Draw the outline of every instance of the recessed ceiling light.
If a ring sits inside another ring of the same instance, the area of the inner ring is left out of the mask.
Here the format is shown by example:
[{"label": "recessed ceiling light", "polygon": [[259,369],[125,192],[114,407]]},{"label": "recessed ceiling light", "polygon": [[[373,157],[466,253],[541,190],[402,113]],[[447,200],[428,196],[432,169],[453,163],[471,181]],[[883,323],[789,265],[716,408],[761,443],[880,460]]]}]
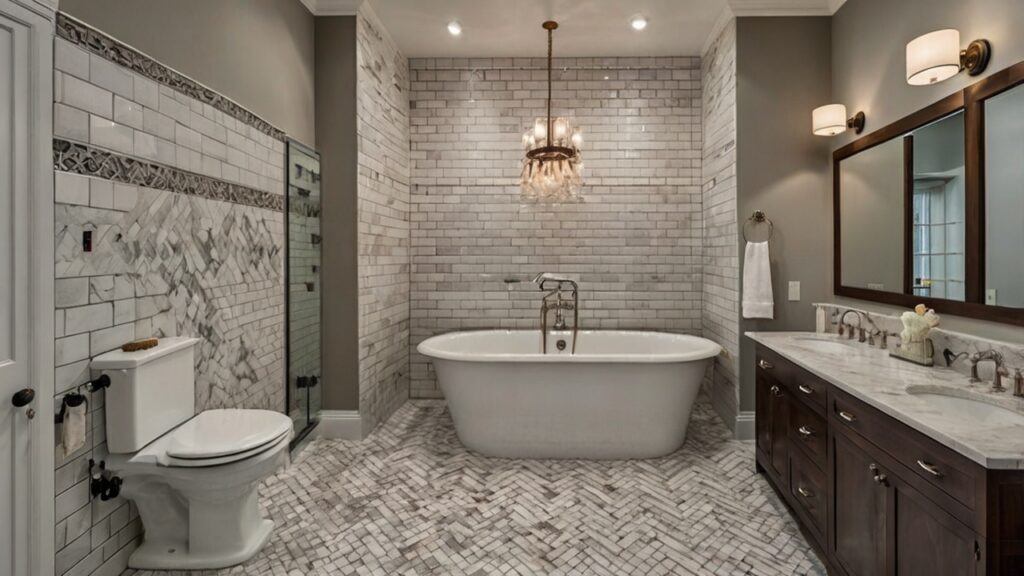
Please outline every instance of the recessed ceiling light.
[{"label": "recessed ceiling light", "polygon": [[641,31],[645,29],[648,25],[648,21],[645,17],[641,16],[635,16],[630,23],[634,30]]},{"label": "recessed ceiling light", "polygon": [[453,36],[457,36],[461,35],[462,31],[462,25],[457,21],[452,21],[447,24],[447,29],[449,33]]}]

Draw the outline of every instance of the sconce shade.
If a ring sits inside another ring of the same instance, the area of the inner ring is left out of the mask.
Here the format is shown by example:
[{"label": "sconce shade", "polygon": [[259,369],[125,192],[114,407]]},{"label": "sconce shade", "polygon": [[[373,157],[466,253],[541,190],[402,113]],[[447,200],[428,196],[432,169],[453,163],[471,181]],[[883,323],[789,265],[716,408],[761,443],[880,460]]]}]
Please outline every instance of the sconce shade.
[{"label": "sconce shade", "polygon": [[908,43],[906,49],[906,71],[908,84],[920,86],[937,83],[957,75],[961,69],[960,32],[955,29],[946,29],[932,32],[921,36]]},{"label": "sconce shade", "polygon": [[843,133],[847,128],[846,106],[842,104],[832,104],[815,108],[812,113],[813,129],[813,134],[821,136],[834,136]]}]

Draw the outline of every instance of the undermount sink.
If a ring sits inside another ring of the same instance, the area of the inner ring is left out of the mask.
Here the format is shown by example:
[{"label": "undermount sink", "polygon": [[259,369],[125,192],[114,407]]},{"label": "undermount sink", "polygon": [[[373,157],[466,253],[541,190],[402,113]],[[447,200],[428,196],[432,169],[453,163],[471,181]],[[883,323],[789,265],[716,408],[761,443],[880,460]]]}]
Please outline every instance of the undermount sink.
[{"label": "undermount sink", "polygon": [[925,401],[944,414],[974,421],[981,425],[994,426],[1024,425],[1024,414],[986,402],[960,396],[951,395],[930,389],[916,390],[912,388],[907,392]]},{"label": "undermount sink", "polygon": [[846,353],[850,352],[849,346],[845,344],[836,341],[826,340],[818,338],[795,338],[796,342],[802,347],[816,352],[827,353]]}]

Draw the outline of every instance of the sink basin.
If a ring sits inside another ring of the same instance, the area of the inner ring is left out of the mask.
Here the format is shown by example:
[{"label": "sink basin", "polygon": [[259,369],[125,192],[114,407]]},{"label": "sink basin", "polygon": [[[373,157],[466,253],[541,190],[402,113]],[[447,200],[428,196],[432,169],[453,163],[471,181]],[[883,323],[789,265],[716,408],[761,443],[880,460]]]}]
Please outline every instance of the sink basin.
[{"label": "sink basin", "polygon": [[851,351],[848,345],[835,341],[826,340],[817,338],[796,338],[795,341],[802,347],[816,352],[827,353],[848,353]]},{"label": "sink basin", "polygon": [[1024,414],[992,404],[974,399],[940,393],[933,391],[919,391],[909,390],[911,394],[926,401],[930,405],[941,412],[958,418],[969,419],[977,422],[981,425],[996,426],[1024,425]]}]

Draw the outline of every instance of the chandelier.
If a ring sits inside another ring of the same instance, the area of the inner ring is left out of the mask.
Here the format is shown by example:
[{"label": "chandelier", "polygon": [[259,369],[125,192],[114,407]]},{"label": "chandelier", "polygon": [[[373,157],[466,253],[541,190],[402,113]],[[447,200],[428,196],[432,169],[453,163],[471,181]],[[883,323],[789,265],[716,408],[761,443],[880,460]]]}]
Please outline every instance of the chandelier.
[{"label": "chandelier", "polygon": [[531,200],[571,201],[579,199],[582,182],[583,163],[581,154],[582,134],[578,128],[574,128],[568,118],[553,118],[551,114],[552,86],[553,32],[559,25],[554,21],[545,21],[542,26],[548,33],[548,47],[547,66],[548,78],[547,117],[536,119],[533,126],[527,129],[523,136],[523,146],[525,153],[520,183],[523,198]]}]

